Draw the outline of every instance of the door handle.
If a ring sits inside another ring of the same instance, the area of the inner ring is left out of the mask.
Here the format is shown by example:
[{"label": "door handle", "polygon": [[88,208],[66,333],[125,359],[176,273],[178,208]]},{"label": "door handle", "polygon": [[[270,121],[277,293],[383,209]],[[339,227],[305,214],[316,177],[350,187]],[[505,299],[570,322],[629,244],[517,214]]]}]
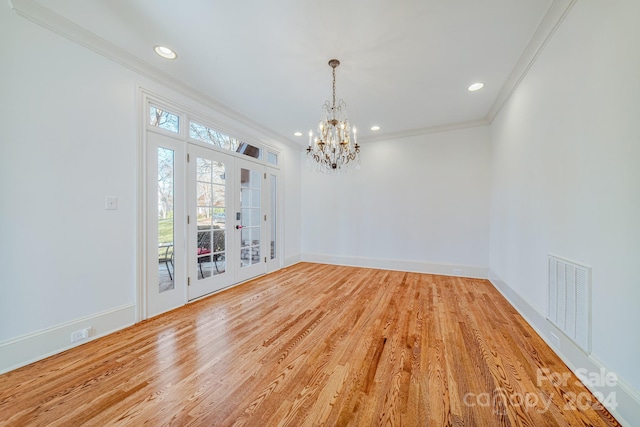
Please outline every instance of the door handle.
[{"label": "door handle", "polygon": [[241,225],[236,225],[236,229],[241,229],[244,227]]}]

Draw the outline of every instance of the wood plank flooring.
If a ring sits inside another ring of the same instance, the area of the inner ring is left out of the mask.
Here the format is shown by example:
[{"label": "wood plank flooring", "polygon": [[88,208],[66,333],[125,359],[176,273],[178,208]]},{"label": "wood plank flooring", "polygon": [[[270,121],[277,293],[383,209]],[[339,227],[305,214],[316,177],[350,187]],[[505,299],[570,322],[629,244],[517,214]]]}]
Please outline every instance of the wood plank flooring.
[{"label": "wood plank flooring", "polygon": [[167,426],[379,426],[612,426],[619,425],[572,375],[565,381],[556,380],[570,371],[488,281],[412,273],[301,263],[236,287],[55,356],[0,376],[0,426]]}]

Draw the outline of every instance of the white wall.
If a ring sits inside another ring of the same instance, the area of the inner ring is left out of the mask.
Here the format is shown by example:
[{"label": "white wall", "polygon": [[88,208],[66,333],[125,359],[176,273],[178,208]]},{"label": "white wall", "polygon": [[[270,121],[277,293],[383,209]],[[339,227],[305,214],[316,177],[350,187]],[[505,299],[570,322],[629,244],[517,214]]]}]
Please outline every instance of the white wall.
[{"label": "white wall", "polygon": [[[640,32],[640,3],[636,0],[618,1],[581,1],[577,3],[493,124],[492,129],[493,176],[492,181],[490,269],[497,281],[506,285],[505,291],[521,301],[520,308],[530,312],[531,319],[546,338],[552,329],[543,321],[546,310],[546,256],[549,252],[593,267],[593,351],[591,358],[584,358],[565,340],[556,350],[568,357],[568,362],[578,368],[587,363],[605,367],[618,375],[630,394],[640,391],[640,370],[637,365],[640,352],[640,334],[637,329],[640,322],[640,282],[634,269],[640,260],[640,58],[639,50]],[[620,407],[621,411],[632,411],[633,407]],[[636,413],[636,422],[640,424],[640,414]]]},{"label": "white wall", "polygon": [[490,174],[490,128],[484,126],[393,140],[362,143],[361,170],[345,175],[323,175],[304,168],[303,173],[303,256],[307,260],[425,271],[453,275],[453,268],[463,268],[463,275],[486,276],[488,263],[488,229]]},{"label": "white wall", "polygon": [[[31,22],[15,14],[5,1],[0,8],[0,136],[1,140],[0,171],[0,372],[69,346],[69,330],[90,318],[95,320],[93,335],[100,335],[133,323],[135,318],[138,198],[139,88],[144,88],[208,117],[224,120],[221,114]],[[265,141],[282,150],[280,157],[284,178],[294,182],[283,186],[288,221],[285,227],[285,257],[300,258],[300,163],[299,150],[265,138],[246,124],[229,121],[228,127],[242,130],[246,136]],[[105,196],[118,197],[118,210],[105,210]]]},{"label": "white wall", "polygon": [[[2,205],[0,227],[2,237],[0,319],[0,341],[2,341],[134,302],[134,269],[136,184],[136,135],[135,84],[127,70],[13,14],[4,2],[0,12],[1,99],[0,110],[2,153],[0,157],[0,190]],[[104,208],[106,195],[118,197],[119,210],[107,212]]]},{"label": "white wall", "polygon": [[301,219],[302,211],[301,200],[302,188],[301,175],[302,165],[299,150],[288,148],[279,156],[279,162],[287,166],[283,169],[284,191],[284,205],[282,214],[283,218],[285,231],[284,242],[284,266],[288,266],[296,263],[301,260],[302,246]]}]

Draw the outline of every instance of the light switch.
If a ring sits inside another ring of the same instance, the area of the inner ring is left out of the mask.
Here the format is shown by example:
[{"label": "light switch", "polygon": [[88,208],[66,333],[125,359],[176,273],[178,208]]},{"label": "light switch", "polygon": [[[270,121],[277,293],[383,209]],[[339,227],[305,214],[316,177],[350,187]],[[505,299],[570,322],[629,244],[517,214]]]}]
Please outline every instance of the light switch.
[{"label": "light switch", "polygon": [[107,196],[106,199],[106,204],[105,209],[108,210],[117,210],[117,197],[109,196]]}]

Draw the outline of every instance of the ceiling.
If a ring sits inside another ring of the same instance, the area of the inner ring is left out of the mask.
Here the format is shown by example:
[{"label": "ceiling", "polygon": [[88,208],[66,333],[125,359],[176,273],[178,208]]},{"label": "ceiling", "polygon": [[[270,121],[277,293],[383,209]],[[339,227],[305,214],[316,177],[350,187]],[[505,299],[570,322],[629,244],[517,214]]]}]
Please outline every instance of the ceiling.
[{"label": "ceiling", "polygon": [[[126,61],[134,58],[150,70],[181,82],[182,87],[189,88],[274,135],[301,145],[306,144],[308,130],[315,127],[320,117],[322,104],[331,97],[331,69],[326,63],[335,57],[342,62],[337,69],[337,96],[347,103],[350,121],[357,127],[362,141],[426,132],[449,127],[462,127],[489,121],[515,86],[568,9],[568,0],[331,0],[314,1],[294,0],[190,0],[186,1],[146,0],[13,0],[14,7],[25,9],[41,6],[69,20],[96,36],[94,40],[114,47]],[[159,43],[177,51],[178,59],[171,61],[162,59],[152,51]],[[466,87],[477,81],[485,82],[485,88],[476,92],[468,92]],[[369,130],[374,124],[382,128],[376,132]],[[303,137],[294,137],[296,131],[303,132]]]}]

